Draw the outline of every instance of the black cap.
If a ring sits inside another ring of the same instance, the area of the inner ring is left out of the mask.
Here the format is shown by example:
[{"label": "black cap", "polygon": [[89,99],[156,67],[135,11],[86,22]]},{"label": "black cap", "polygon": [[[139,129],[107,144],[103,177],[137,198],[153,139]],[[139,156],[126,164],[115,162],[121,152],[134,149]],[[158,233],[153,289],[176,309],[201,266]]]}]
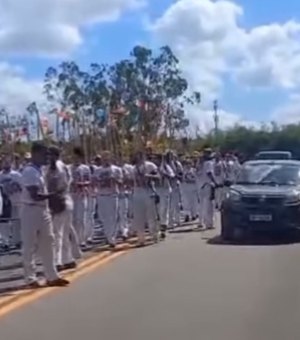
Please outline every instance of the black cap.
[{"label": "black cap", "polygon": [[47,146],[42,142],[38,141],[39,142],[33,142],[31,147],[31,151],[32,155],[34,153],[44,152],[48,150]]},{"label": "black cap", "polygon": [[60,152],[61,152],[59,148],[60,147],[58,147],[54,145],[53,145],[49,147],[48,151],[49,153],[58,157],[60,156]]},{"label": "black cap", "polygon": [[78,156],[79,157],[84,158],[84,152],[82,148],[78,146],[76,147],[74,147],[73,150],[74,155]]}]

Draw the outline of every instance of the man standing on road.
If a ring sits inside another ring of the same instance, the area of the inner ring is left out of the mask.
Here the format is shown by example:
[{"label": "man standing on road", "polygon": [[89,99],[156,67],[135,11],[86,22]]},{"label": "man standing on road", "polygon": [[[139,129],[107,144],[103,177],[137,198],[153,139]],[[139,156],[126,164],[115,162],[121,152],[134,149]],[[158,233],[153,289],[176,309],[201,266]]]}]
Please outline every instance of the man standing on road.
[{"label": "man standing on road", "polygon": [[145,246],[145,226],[147,225],[154,242],[158,241],[158,222],[159,217],[158,215],[159,197],[156,191],[155,184],[160,178],[157,167],[153,162],[147,161],[144,152],[139,152],[136,157],[135,168],[135,185],[133,197],[133,228],[136,233],[137,231],[138,241],[138,246]]},{"label": "man standing on road", "polygon": [[199,177],[200,200],[199,223],[199,227],[203,228],[204,227],[208,229],[213,229],[214,227],[213,219],[214,215],[214,194],[216,186],[214,175],[213,163],[212,158],[212,149],[208,148],[204,150],[203,158],[197,166],[202,168],[198,171],[200,178]]},{"label": "man standing on road", "polygon": [[222,203],[224,195],[224,189],[225,171],[225,167],[223,159],[221,157],[221,153],[217,152],[213,161],[214,169],[214,177],[216,181],[217,185],[217,188],[215,188],[215,206],[217,210],[220,210],[221,208]]},{"label": "man standing on road", "polygon": [[12,163],[11,159],[8,155],[3,161],[3,169],[0,174],[0,183],[2,186],[5,196],[10,202],[6,202],[10,207],[10,212],[7,218],[11,219],[11,224],[7,220],[7,225],[11,226],[11,230],[8,231],[11,243],[18,248],[21,246],[20,220],[20,211],[22,186],[22,176],[20,172],[12,169]]},{"label": "man standing on road", "polygon": [[57,197],[58,192],[48,193],[45,182],[42,170],[42,166],[46,165],[47,161],[47,148],[41,143],[35,142],[32,146],[31,152],[32,156],[31,162],[24,169],[22,173],[22,182],[24,188],[22,192],[21,229],[23,248],[23,259],[24,263],[25,279],[28,285],[32,288],[36,288],[40,286],[35,271],[35,259],[38,248],[44,267],[44,272],[48,286],[65,286],[70,283],[66,280],[59,277],[55,267],[54,256],[54,238],[52,220],[51,214],[49,208],[48,201],[50,197]]},{"label": "man standing on road", "polygon": [[194,221],[197,219],[198,211],[199,198],[197,185],[196,182],[196,171],[194,166],[193,165],[191,160],[187,160],[184,169],[183,184],[182,182],[183,196],[184,196],[186,205],[185,210],[188,214],[186,221],[187,222],[190,220]]},{"label": "man standing on road", "polygon": [[130,224],[129,213],[129,201],[132,195],[134,175],[134,167],[130,164],[122,159],[120,159],[118,163],[120,170],[119,170],[122,174],[123,179],[123,183],[119,187],[119,200],[118,223],[118,229],[121,234],[124,241],[126,241],[129,236],[129,228]]},{"label": "man standing on road", "polygon": [[171,202],[172,188],[172,184],[176,179],[175,173],[170,165],[167,161],[165,155],[161,155],[161,162],[159,168],[160,176],[160,180],[157,184],[157,190],[160,197],[160,221],[162,233],[163,237],[165,237],[166,230],[171,226],[170,215]]},{"label": "man standing on road", "polygon": [[60,159],[60,150],[55,146],[49,147],[50,160],[50,164],[47,170],[46,176],[48,189],[50,192],[57,191],[61,194],[60,195],[49,199],[49,206],[52,214],[55,240],[55,262],[58,271],[76,268],[76,262],[73,256],[71,240],[76,243],[72,247],[77,247],[75,254],[81,253],[78,243],[78,239],[72,223],[73,206],[73,202],[69,191],[70,187],[71,178],[69,170],[65,164]]},{"label": "man standing on road", "polygon": [[83,150],[79,147],[75,147],[73,151],[74,157],[74,162],[71,166],[71,174],[72,180],[71,185],[71,189],[74,206],[73,215],[73,219],[74,227],[78,236],[80,244],[83,249],[86,247],[87,241],[87,214],[88,202],[89,188],[91,184],[91,175],[90,168],[85,163],[85,159]]},{"label": "man standing on road", "polygon": [[172,186],[170,197],[170,221],[171,227],[175,227],[180,226],[180,215],[182,208],[182,198],[181,183],[183,175],[183,168],[181,163],[176,156],[173,151],[168,151],[165,157],[166,164],[170,166],[175,176],[171,178],[171,188]]},{"label": "man standing on road", "polygon": [[117,231],[117,222],[119,207],[119,192],[120,186],[123,181],[122,169],[112,164],[112,157],[110,152],[106,151],[103,155],[102,160],[102,167],[97,168],[95,171],[95,179],[97,183],[98,190],[97,191],[97,199],[98,215],[100,216],[103,223],[103,228],[106,240],[109,246],[113,249],[116,245]]}]

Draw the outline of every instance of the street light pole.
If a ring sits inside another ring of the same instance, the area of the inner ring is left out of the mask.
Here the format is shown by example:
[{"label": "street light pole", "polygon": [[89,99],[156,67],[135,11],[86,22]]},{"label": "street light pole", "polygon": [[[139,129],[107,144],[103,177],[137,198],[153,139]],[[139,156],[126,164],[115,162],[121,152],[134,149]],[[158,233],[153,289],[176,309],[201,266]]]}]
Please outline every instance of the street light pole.
[{"label": "street light pole", "polygon": [[215,138],[217,138],[218,134],[219,127],[219,123],[218,106],[218,101],[216,100],[215,99],[213,103],[214,117],[213,115],[214,123],[214,130]]}]

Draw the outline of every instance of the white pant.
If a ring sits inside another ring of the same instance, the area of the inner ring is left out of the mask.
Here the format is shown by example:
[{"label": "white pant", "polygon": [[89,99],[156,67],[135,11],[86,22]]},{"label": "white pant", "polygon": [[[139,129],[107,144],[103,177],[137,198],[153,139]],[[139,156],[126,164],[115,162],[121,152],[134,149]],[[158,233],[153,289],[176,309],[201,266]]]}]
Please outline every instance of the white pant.
[{"label": "white pant", "polygon": [[90,195],[87,200],[88,200],[87,204],[86,229],[86,236],[87,240],[92,240],[94,235],[94,217],[96,206],[96,197]]},{"label": "white pant", "polygon": [[43,263],[45,276],[48,281],[56,280],[58,276],[55,266],[54,259],[54,235],[51,215],[48,208],[31,205],[25,205],[21,208],[21,232],[23,247],[23,257],[25,277],[26,282],[29,283],[36,281],[35,263],[35,259],[38,251]]},{"label": "white pant", "polygon": [[133,192],[129,192],[128,197],[128,212],[129,220],[132,220],[133,216]]},{"label": "white pant", "polygon": [[115,244],[117,235],[117,225],[119,198],[115,195],[99,195],[97,198],[98,214],[101,218],[103,225],[104,234],[109,244]]},{"label": "white pant", "polygon": [[160,203],[159,207],[160,217],[160,224],[163,226],[170,226],[170,208],[171,192],[169,188],[158,188],[157,190],[160,197]]},{"label": "white pant", "polygon": [[87,201],[87,197],[79,194],[73,194],[72,196],[74,204],[73,211],[73,221],[74,227],[78,236],[79,243],[81,244],[85,244],[87,240],[87,227],[86,229],[87,221],[87,206],[88,202]]},{"label": "white pant", "polygon": [[201,188],[200,193],[200,199],[199,220],[199,224],[207,228],[212,228],[213,226],[214,205],[214,201],[212,200],[211,193],[211,187],[208,183]]},{"label": "white pant", "polygon": [[[69,230],[70,232],[69,236],[71,244],[72,250],[72,256],[76,259],[80,259],[82,256],[79,240],[77,233],[73,225],[73,220],[71,220],[71,225]],[[64,262],[64,254],[63,256],[63,264]],[[72,214],[73,216],[73,211]]]},{"label": "white pant", "polygon": [[18,205],[12,204],[12,212],[11,219],[12,217],[11,231],[12,244],[17,244],[21,242],[21,235],[20,216],[20,206]]},{"label": "white pant", "polygon": [[129,220],[128,216],[129,212],[129,200],[127,196],[123,195],[122,194],[119,198],[119,202],[118,219],[118,230],[120,230],[122,234],[122,236],[127,237],[128,237],[129,225]]},{"label": "white pant", "polygon": [[55,239],[55,265],[62,265],[71,263],[75,261],[73,255],[70,235],[72,226],[72,214],[73,214],[72,210],[67,209],[61,213],[53,215],[53,224]]},{"label": "white pant", "polygon": [[9,221],[7,222],[0,223],[0,242],[1,244],[10,245],[11,229],[11,224]]},{"label": "white pant", "polygon": [[222,204],[224,196],[224,187],[218,187],[217,189],[216,187],[215,194],[215,202],[216,208],[220,208]]},{"label": "white pant", "polygon": [[156,238],[158,233],[158,229],[157,212],[154,199],[150,190],[142,187],[135,188],[133,199],[133,228],[137,233],[139,243],[145,243],[145,226],[148,225],[151,235]]},{"label": "white pant", "polygon": [[177,188],[173,188],[170,199],[170,222],[173,227],[174,223],[175,225],[179,225],[180,224],[181,202],[181,191],[180,193],[181,188],[179,187],[175,187]]},{"label": "white pant", "polygon": [[9,245],[15,245],[20,243],[21,241],[21,237],[20,216],[20,206],[15,204],[12,204],[11,217],[11,221],[9,218],[7,221],[0,224],[0,238],[3,243]]},{"label": "white pant", "polygon": [[185,210],[189,213],[190,217],[195,218],[198,214],[198,206],[199,204],[198,199],[199,201],[198,193],[198,189],[196,185],[196,183],[183,183],[182,187],[183,191],[183,195],[185,199]]}]

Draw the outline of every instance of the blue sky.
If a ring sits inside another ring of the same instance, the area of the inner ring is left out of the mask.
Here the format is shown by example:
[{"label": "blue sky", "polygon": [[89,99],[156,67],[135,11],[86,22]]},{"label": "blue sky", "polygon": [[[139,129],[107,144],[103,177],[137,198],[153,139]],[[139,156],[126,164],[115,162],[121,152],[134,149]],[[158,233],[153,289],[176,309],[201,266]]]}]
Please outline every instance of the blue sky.
[{"label": "blue sky", "polygon": [[[295,77],[300,68],[297,63],[300,58],[300,45],[298,41],[300,29],[300,2],[293,0],[280,1],[268,0],[213,1],[207,0],[149,0],[146,6],[138,8],[124,1],[118,16],[109,20],[101,18],[90,20],[92,14],[87,12],[75,22],[69,19],[63,6],[66,1],[61,0],[55,13],[64,13],[56,19],[45,11],[41,13],[41,21],[35,24],[43,31],[46,26],[62,24],[72,29],[69,41],[75,40],[67,49],[63,47],[69,44],[68,40],[56,41],[61,33],[52,36],[45,30],[45,40],[49,38],[49,46],[53,43],[53,50],[48,49],[37,39],[34,43],[33,31],[25,27],[24,40],[28,29],[28,50],[19,52],[16,43],[18,35],[15,31],[8,36],[8,40],[0,43],[0,62],[7,63],[12,66],[18,65],[23,67],[22,82],[32,82],[41,81],[47,66],[56,65],[63,59],[73,59],[86,67],[92,62],[113,62],[127,56],[131,48],[136,44],[143,44],[153,48],[161,43],[169,43],[175,52],[179,51],[178,55],[188,79],[201,90],[203,97],[207,99],[202,108],[209,115],[211,98],[218,98],[224,116],[223,120],[227,125],[227,120],[246,122],[259,122],[278,118],[281,123],[286,112],[294,117],[293,107],[298,103],[296,96],[300,85]],[[22,31],[17,17],[19,0],[12,0],[17,6],[3,13],[13,22],[19,23],[15,26]],[[189,27],[188,15],[196,16],[197,27]],[[82,12],[87,2],[77,0],[78,10]],[[104,11],[105,1],[98,1],[103,7],[95,5],[94,11]],[[36,15],[36,0],[27,0],[33,4],[31,13]],[[281,57],[291,43],[291,55]],[[116,7],[112,4],[105,14],[109,16]],[[53,51],[60,52],[59,48],[65,57],[53,56]],[[285,25],[291,20],[295,22],[296,28]],[[179,47],[179,37],[184,39],[183,49]],[[268,27],[268,37],[263,33],[262,26]],[[239,66],[232,62],[232,53],[239,62]],[[206,8],[210,16],[210,21],[205,22]],[[196,51],[194,59],[189,52],[193,47]],[[212,58],[205,58],[206,53],[215,53]],[[197,32],[196,38],[190,39],[189,34]],[[150,30],[146,28],[146,23],[154,24]],[[76,34],[80,35],[81,43],[76,42]],[[118,6],[122,1],[110,0]],[[140,0],[126,0],[133,4]],[[252,30],[258,28],[262,31],[253,33]],[[271,29],[276,29],[275,39]],[[49,0],[37,0],[46,4]],[[201,43],[205,32],[205,44]],[[220,62],[220,69],[214,66]],[[262,74],[264,80],[258,80]],[[0,0],[0,8],[4,1]],[[244,14],[236,14],[240,10]]]}]

